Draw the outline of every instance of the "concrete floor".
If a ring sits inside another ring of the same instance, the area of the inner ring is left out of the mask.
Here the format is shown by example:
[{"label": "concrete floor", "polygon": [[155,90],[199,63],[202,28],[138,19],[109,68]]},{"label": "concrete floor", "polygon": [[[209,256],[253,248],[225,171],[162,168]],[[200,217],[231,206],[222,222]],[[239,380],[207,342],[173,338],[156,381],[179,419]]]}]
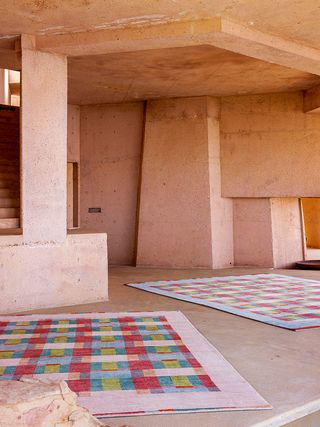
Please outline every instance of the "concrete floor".
[{"label": "concrete floor", "polygon": [[[112,267],[109,272],[109,302],[43,310],[38,312],[52,313],[86,311],[114,311],[181,310],[198,329],[224,356],[253,387],[273,406],[273,410],[182,414],[106,419],[105,422],[112,427],[162,427],[166,426],[183,427],[222,427],[279,426],[288,423],[295,412],[299,408],[303,411],[305,407],[317,398],[316,410],[320,410],[320,328],[294,332],[233,315],[206,307],[153,294],[124,286],[125,283],[165,279],[170,280],[188,278],[243,274],[251,274],[271,272],[270,269],[237,268],[222,270],[182,270],[148,269],[129,267]],[[320,271],[286,270],[271,270],[277,273],[320,280]],[[281,422],[276,420],[281,416]]]}]

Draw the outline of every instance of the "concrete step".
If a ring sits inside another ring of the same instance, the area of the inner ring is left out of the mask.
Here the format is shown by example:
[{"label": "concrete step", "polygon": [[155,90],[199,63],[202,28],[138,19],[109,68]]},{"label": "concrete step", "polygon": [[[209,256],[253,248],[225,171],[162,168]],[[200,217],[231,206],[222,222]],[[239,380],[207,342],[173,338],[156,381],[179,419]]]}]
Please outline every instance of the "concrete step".
[{"label": "concrete step", "polygon": [[13,218],[19,218],[20,214],[20,209],[18,208],[12,208],[0,207],[0,219]]},{"label": "concrete step", "polygon": [[14,150],[10,149],[6,150],[1,150],[0,148],[0,160],[19,160],[20,156],[19,150]]},{"label": "concrete step", "polygon": [[6,132],[7,132],[10,130],[16,131],[19,130],[20,127],[18,122],[14,121],[1,121],[1,117],[0,120],[0,127],[1,133]]},{"label": "concrete step", "polygon": [[9,188],[12,190],[19,191],[20,186],[20,182],[19,180],[15,180],[1,179],[0,182],[0,189],[5,189]]},{"label": "concrete step", "polygon": [[20,208],[20,199],[18,198],[0,197],[0,208]]},{"label": "concrete step", "polygon": [[19,122],[19,114],[14,113],[16,112],[9,111],[5,111],[1,109],[0,112],[0,122],[4,122],[4,123],[8,121],[9,122]]},{"label": "concrete step", "polygon": [[0,143],[0,149],[1,151],[14,150],[19,150],[19,143],[16,141],[7,140]]},{"label": "concrete step", "polygon": [[0,229],[0,236],[17,235],[22,234],[22,230],[19,225],[19,227],[17,228],[10,228]]},{"label": "concrete step", "polygon": [[17,200],[20,196],[20,192],[18,190],[14,190],[10,188],[0,188],[0,198],[17,198]]},{"label": "concrete step", "polygon": [[9,173],[7,172],[19,174],[19,165],[14,163],[8,162],[5,164],[1,164],[0,162],[0,172],[5,173],[3,172]]},{"label": "concrete step", "polygon": [[20,155],[18,149],[16,152],[11,150],[10,152],[6,150],[7,151],[5,151],[1,153],[0,151],[0,164],[11,164],[11,162],[18,164],[20,159]]},{"label": "concrete step", "polygon": [[5,118],[1,117],[1,111],[0,114],[0,128],[4,128],[4,129],[9,126],[14,126],[19,127],[19,120],[16,119],[18,118]]},{"label": "concrete step", "polygon": [[2,171],[0,167],[0,181],[4,179],[4,180],[15,181],[19,181],[20,178],[19,175],[16,170],[12,171]]},{"label": "concrete step", "polygon": [[6,167],[8,166],[13,169],[14,167],[17,172],[17,174],[20,174],[20,162],[19,162],[16,160],[1,160],[0,158],[0,170],[7,171]]},{"label": "concrete step", "polygon": [[14,165],[18,166],[20,162],[19,156],[15,155],[14,156],[6,154],[2,155],[0,155],[0,165]]},{"label": "concrete step", "polygon": [[[16,146],[20,145],[19,144],[19,140],[20,140],[19,136],[11,135],[10,136],[0,135],[0,146],[4,145],[9,144]],[[0,131],[1,133],[1,128]]]},{"label": "concrete step", "polygon": [[12,229],[19,228],[20,226],[20,219],[18,218],[8,218],[4,219],[0,219],[0,229]]},{"label": "concrete step", "polygon": [[19,147],[11,146],[10,145],[3,147],[0,144],[0,158],[2,158],[9,155],[13,157],[14,157],[18,158],[20,154],[20,150]]},{"label": "concrete step", "polygon": [[0,171],[8,170],[9,169],[13,169],[15,168],[19,170],[18,165],[19,164],[12,162],[8,161],[4,161],[6,162],[0,164]]}]

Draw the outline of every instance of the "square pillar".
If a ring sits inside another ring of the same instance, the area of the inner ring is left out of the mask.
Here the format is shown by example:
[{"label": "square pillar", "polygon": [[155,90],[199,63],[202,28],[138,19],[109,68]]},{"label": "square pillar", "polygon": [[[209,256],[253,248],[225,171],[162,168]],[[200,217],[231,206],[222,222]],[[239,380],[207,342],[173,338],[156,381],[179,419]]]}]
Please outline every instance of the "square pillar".
[{"label": "square pillar", "polygon": [[22,218],[23,238],[26,243],[64,242],[66,238],[66,179],[67,157],[67,58],[60,55],[36,51],[33,36],[21,35],[22,63],[21,136],[21,174]]},{"label": "square pillar", "polygon": [[147,105],[141,186],[137,254],[137,265],[146,266],[159,266],[185,268],[199,267],[210,268],[221,268],[233,264],[232,209],[232,202],[221,198],[220,181],[220,145],[219,122],[220,105],[218,99],[202,97],[150,101]]}]

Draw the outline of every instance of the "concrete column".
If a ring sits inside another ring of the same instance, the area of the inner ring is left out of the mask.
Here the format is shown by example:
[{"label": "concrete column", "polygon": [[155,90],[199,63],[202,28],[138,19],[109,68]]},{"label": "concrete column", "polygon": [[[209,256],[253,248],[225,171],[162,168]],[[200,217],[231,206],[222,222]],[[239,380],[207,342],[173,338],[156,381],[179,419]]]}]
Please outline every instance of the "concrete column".
[{"label": "concrete column", "polygon": [[22,56],[22,106],[21,123],[22,149],[21,153],[22,203],[22,215],[23,237],[25,242],[63,242],[66,238],[66,178],[67,156],[67,59],[63,56],[37,51],[34,46],[34,37],[23,35],[21,40]]},{"label": "concrete column", "polygon": [[233,263],[232,212],[232,203],[221,198],[220,186],[219,123],[219,100],[204,97],[163,100],[148,102],[146,117],[145,136],[142,171],[137,253],[137,265],[145,265],[187,268],[196,267],[218,268],[228,266]]}]

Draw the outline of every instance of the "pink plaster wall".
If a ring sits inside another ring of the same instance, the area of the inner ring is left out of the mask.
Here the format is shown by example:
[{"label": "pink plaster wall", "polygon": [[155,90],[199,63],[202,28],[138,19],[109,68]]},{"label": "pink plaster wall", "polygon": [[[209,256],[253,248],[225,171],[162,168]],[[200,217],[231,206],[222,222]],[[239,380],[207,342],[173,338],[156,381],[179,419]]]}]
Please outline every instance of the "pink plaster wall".
[{"label": "pink plaster wall", "polygon": [[[80,217],[81,229],[99,232],[106,232],[108,236],[109,263],[114,264],[131,265],[135,263],[136,228],[137,216],[137,203],[140,174],[141,150],[143,135],[144,107],[143,103],[129,103],[127,104],[113,104],[81,106],[81,152],[80,159],[81,163],[80,174],[81,187],[80,198]],[[102,213],[88,213],[89,207],[101,207]]]},{"label": "pink plaster wall", "polygon": [[221,138],[222,194],[226,197],[311,197],[320,195],[320,150],[318,149],[320,137],[320,114],[303,114],[303,97],[301,93],[257,95],[228,97],[222,99],[221,120]]},{"label": "pink plaster wall", "polygon": [[[220,205],[220,189],[219,180],[215,181],[219,167],[219,104],[217,100],[211,102],[209,107],[208,97],[170,99],[148,102],[143,157],[138,240],[137,265],[176,267],[184,268],[191,267],[214,267],[229,265],[232,261],[232,235],[232,205]],[[222,217],[227,210],[227,216]],[[223,233],[218,227],[222,227]]]},{"label": "pink plaster wall", "polygon": [[273,267],[273,247],[272,232],[271,209],[270,199],[265,198],[255,199],[245,198],[243,199],[234,199],[234,257],[235,265],[240,266],[250,266]]}]

